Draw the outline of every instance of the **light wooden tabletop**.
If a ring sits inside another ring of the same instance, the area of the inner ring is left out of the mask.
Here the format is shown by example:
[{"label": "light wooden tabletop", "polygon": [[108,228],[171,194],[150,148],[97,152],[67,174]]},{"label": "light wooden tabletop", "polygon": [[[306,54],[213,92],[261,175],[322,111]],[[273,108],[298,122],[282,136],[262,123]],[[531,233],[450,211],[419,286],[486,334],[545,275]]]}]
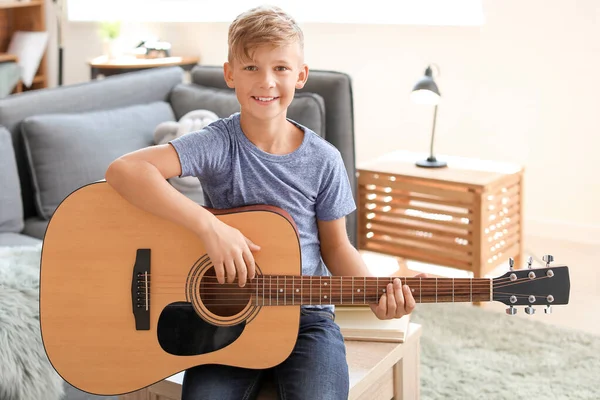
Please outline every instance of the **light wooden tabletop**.
[{"label": "light wooden tabletop", "polygon": [[357,170],[385,173],[412,178],[425,179],[442,183],[456,183],[477,186],[485,186],[503,177],[522,172],[522,167],[517,164],[470,158],[440,155],[436,155],[436,159],[448,162],[448,166],[444,168],[424,168],[414,165],[417,161],[426,159],[429,154],[404,151],[395,151],[383,155],[373,160],[357,165]]},{"label": "light wooden tabletop", "polygon": [[[349,340],[345,341],[350,377],[350,389],[356,393],[361,393],[373,383],[380,376],[386,371],[403,358],[405,353],[411,350],[411,346],[414,346],[420,337],[422,332],[422,328],[420,324],[410,323],[408,333],[404,343],[359,341]],[[364,378],[369,375],[369,379]]]},{"label": "light wooden tabletop", "polygon": [[126,56],[118,57],[114,59],[110,59],[106,56],[101,56],[93,59],[88,62],[90,66],[98,68],[113,68],[117,69],[128,68],[148,68],[166,66],[172,66],[188,64],[197,64],[199,61],[199,57],[174,57],[152,58],[137,58],[133,56]]}]

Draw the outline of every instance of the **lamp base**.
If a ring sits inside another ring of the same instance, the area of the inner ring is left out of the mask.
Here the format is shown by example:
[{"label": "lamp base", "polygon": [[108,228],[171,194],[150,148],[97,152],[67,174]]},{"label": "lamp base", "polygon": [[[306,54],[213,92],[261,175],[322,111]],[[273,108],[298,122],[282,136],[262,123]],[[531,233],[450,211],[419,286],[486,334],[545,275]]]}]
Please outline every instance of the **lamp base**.
[{"label": "lamp base", "polygon": [[437,160],[435,157],[431,156],[425,160],[421,160],[416,162],[416,165],[420,167],[429,168],[438,168],[447,167],[447,162]]}]

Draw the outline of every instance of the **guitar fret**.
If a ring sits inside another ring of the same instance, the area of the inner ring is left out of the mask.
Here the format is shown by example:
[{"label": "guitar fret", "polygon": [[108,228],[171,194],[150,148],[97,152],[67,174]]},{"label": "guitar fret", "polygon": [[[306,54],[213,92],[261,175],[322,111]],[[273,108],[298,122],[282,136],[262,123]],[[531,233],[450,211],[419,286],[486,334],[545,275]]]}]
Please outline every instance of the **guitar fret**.
[{"label": "guitar fret", "polygon": [[269,304],[271,307],[272,303],[272,277],[270,274],[269,279],[270,283],[269,284]]},{"label": "guitar fret", "polygon": [[470,281],[470,300],[472,303],[473,299],[472,284],[472,278]]},{"label": "guitar fret", "polygon": [[420,298],[419,302],[422,303],[422,277],[418,278],[420,279],[419,284],[419,294]]},{"label": "guitar fret", "polygon": [[343,302],[343,280],[341,276],[340,277],[340,303],[342,306]]},{"label": "guitar fret", "polygon": [[363,303],[366,304],[367,304],[366,299],[366,277],[364,277],[364,281],[363,296]]},{"label": "guitar fret", "polygon": [[452,301],[454,304],[454,278],[452,278]]},{"label": "guitar fret", "polygon": [[437,304],[438,300],[438,279],[436,276],[436,292],[435,301]]},{"label": "guitar fret", "polygon": [[354,306],[354,277],[352,277],[352,303]]}]

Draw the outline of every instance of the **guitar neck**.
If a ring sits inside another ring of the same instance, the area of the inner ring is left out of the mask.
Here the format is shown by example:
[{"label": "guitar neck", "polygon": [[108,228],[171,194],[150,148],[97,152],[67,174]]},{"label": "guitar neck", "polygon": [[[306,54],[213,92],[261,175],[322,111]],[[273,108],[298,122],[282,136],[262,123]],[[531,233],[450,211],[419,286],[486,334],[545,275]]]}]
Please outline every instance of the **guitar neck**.
[{"label": "guitar neck", "polygon": [[254,304],[259,305],[281,306],[286,305],[364,305],[377,303],[387,289],[387,285],[397,278],[401,280],[402,285],[408,284],[417,303],[475,302],[492,301],[492,280],[485,278],[415,278],[393,277],[358,277],[336,276],[308,276],[258,275],[248,286],[248,290],[252,290]]}]

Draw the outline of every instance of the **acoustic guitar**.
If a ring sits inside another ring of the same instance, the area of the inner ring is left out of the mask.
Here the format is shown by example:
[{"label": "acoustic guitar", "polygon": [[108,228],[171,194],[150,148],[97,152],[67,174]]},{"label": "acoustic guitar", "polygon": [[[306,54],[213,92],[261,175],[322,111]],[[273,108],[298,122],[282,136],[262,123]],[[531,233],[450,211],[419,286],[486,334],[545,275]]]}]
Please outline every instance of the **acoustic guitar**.
[{"label": "acoustic guitar", "polygon": [[[210,210],[222,221],[238,229],[262,248],[255,256],[258,275],[241,289],[236,283],[218,284],[211,262],[198,237],[186,229],[131,205],[102,180],[73,191],[60,205],[49,222],[42,248],[40,287],[40,315],[43,344],[53,367],[70,384],[84,391],[99,395],[118,395],[138,390],[192,367],[203,364],[220,364],[250,368],[268,368],[283,362],[293,350],[298,332],[301,305],[364,305],[377,302],[392,277],[302,276],[299,236],[293,220],[284,210],[270,206],[250,206],[225,210]],[[567,304],[570,290],[568,268],[562,265],[537,269],[512,270],[496,279],[400,278],[409,285],[418,303],[501,301],[509,306]]]}]

